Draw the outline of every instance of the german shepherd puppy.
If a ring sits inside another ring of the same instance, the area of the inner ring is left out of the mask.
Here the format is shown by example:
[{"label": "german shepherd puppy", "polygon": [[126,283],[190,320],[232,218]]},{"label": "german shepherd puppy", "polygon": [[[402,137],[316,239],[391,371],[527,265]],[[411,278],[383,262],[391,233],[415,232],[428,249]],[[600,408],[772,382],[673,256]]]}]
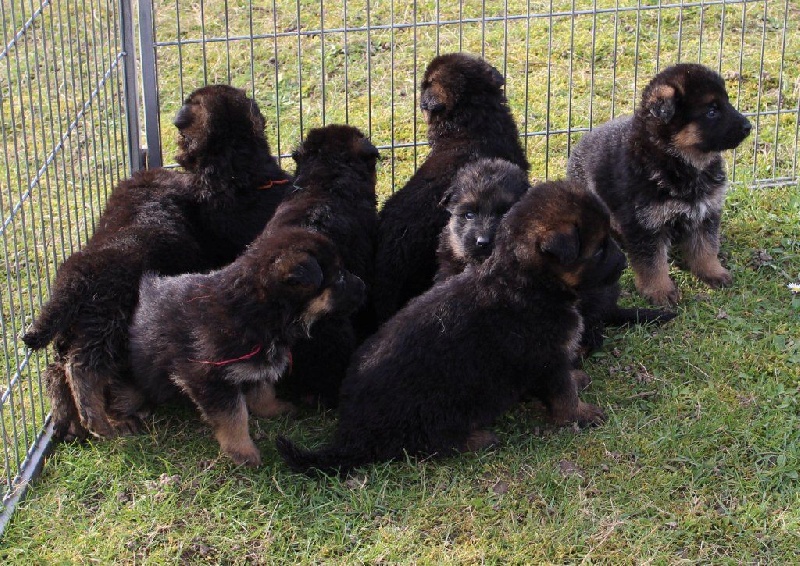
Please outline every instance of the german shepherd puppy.
[{"label": "german shepherd puppy", "polygon": [[412,301],[357,350],[341,390],[339,424],[332,443],[314,452],[301,449],[285,438],[278,438],[278,450],[293,470],[309,474],[318,471],[341,474],[367,463],[411,455],[438,456],[480,449],[497,441],[487,426],[522,399],[531,395],[542,399],[554,424],[598,425],[604,418],[601,409],[578,400],[579,379],[587,376],[574,369],[583,322],[577,309],[578,291],[587,282],[594,285],[616,281],[625,265],[624,256],[610,236],[608,211],[596,196],[560,181],[535,186],[512,208],[498,230],[494,251],[484,262],[446,280]]},{"label": "german shepherd puppy", "polygon": [[173,122],[179,132],[177,162],[195,176],[195,197],[189,211],[193,224],[199,228],[199,239],[205,253],[218,268],[231,262],[260,234],[280,203],[292,189],[291,176],[282,170],[272,153],[264,132],[266,122],[256,102],[248,97],[244,91],[227,85],[209,85],[196,90],[188,96]]},{"label": "german shepherd puppy", "polygon": [[59,267],[50,299],[23,339],[34,350],[54,341],[56,357],[45,373],[56,439],[85,438],[89,433],[106,438],[137,430],[140,424],[131,416],[122,415],[114,405],[127,406],[127,399],[117,397],[129,388],[124,384],[128,377],[128,328],[138,298],[139,280],[145,271],[167,275],[204,270],[231,263],[261,231],[290,186],[290,177],[278,167],[263,133],[265,122],[256,104],[240,90],[222,84],[194,90],[174,119],[179,132],[179,152],[176,159],[190,174],[161,169],[138,172],[115,188],[89,242]]},{"label": "german shepherd puppy", "polygon": [[[334,312],[351,313],[364,299],[364,284],[344,269],[335,247],[329,239],[309,230],[292,228],[264,232],[233,264],[211,273],[162,277],[150,274],[142,278],[139,303],[130,331],[131,364],[137,385],[151,403],[159,404],[180,393],[190,397],[212,428],[222,449],[236,464],[260,466],[260,453],[248,433],[248,414],[269,417],[291,410],[291,405],[276,399],[273,384],[292,366],[292,345],[301,337],[307,336],[313,324],[322,317]],[[141,405],[130,405],[129,410],[133,415],[143,410]]]},{"label": "german shepherd puppy", "polygon": [[577,144],[568,161],[568,177],[585,184],[602,198],[611,211],[612,224],[626,251],[635,275],[636,288],[651,302],[660,305],[676,304],[680,298],[679,290],[669,275],[668,253],[673,245],[679,246],[689,271],[713,288],[731,285],[731,275],[718,260],[720,219],[726,190],[726,175],[721,152],[738,146],[751,132],[751,123],[730,104],[723,79],[715,72],[699,64],[679,64],[666,69],[654,77],[643,92],[641,103],[633,116],[614,120],[591,131]]},{"label": "german shepherd puppy", "polygon": [[[435,278],[437,282],[461,272],[469,265],[479,265],[487,258],[493,249],[495,232],[505,214],[525,193],[529,187],[527,176],[522,169],[502,159],[482,159],[466,165],[460,170],[442,202],[451,214],[450,220],[441,235],[438,251],[439,269]],[[609,284],[591,285],[589,281],[580,289],[578,308],[585,322],[581,340],[581,352],[584,357],[601,347],[604,340],[603,333],[606,325],[621,325],[652,322],[664,322],[673,319],[675,314],[667,311],[651,309],[623,308],[617,304],[620,294],[620,288],[617,280]]]},{"label": "german shepherd puppy", "polygon": [[[378,224],[375,189],[378,151],[359,129],[344,125],[330,125],[311,130],[302,145],[292,154],[297,166],[293,192],[279,206],[266,230],[272,230],[291,226],[308,228],[327,236],[334,242],[346,269],[361,278],[369,291],[372,279]],[[279,382],[278,389],[282,397],[318,401],[327,406],[334,406],[338,400],[338,391],[359,336],[364,337],[370,324],[363,321],[361,312],[352,316],[348,313],[329,315],[316,323],[311,338],[300,339],[295,346],[293,371]]]},{"label": "german shepherd puppy", "polygon": [[430,151],[422,165],[403,188],[389,198],[380,212],[381,221],[376,260],[374,302],[379,323],[385,321],[404,305],[409,299],[420,294],[430,287],[437,269],[436,252],[439,234],[448,221],[448,212],[438,205],[460,166],[482,157],[501,157],[527,170],[529,166],[520,142],[519,133],[503,91],[504,79],[499,71],[481,59],[465,54],[456,53],[438,56],[429,63],[421,83],[420,106],[427,122]]}]

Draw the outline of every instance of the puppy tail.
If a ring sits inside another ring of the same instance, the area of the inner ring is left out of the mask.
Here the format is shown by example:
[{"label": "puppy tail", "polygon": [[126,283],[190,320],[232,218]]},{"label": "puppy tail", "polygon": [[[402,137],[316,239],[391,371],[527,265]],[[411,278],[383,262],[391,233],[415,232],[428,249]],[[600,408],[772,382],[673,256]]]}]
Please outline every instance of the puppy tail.
[{"label": "puppy tail", "polygon": [[74,319],[76,309],[79,299],[71,296],[65,297],[59,295],[54,297],[44,305],[41,313],[32,325],[22,337],[23,342],[31,349],[38,350],[48,345],[59,334],[65,332],[70,323]]},{"label": "puppy tail", "polygon": [[613,326],[625,326],[637,324],[647,324],[649,323],[662,324],[671,320],[677,316],[677,313],[671,311],[660,309],[634,308],[624,308],[618,307],[606,314],[603,321],[606,325]]},{"label": "puppy tail", "polygon": [[368,459],[359,457],[333,446],[327,446],[317,451],[313,451],[299,447],[286,437],[279,436],[276,441],[276,447],[279,453],[293,471],[313,477],[321,474],[330,475],[345,476],[349,471],[358,466],[367,463]]}]

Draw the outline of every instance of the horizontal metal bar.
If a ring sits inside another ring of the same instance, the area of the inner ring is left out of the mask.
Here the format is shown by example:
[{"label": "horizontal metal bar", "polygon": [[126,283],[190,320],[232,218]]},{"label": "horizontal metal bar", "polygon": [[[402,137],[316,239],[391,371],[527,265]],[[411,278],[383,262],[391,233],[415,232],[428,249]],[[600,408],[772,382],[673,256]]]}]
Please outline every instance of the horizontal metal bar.
[{"label": "horizontal metal bar", "polygon": [[501,16],[492,16],[484,18],[465,18],[461,20],[436,20],[408,23],[398,23],[374,25],[370,26],[346,27],[305,30],[298,30],[269,34],[263,34],[211,37],[172,41],[154,41],[153,45],[157,47],[238,41],[250,41],[256,39],[270,39],[284,37],[327,35],[335,33],[345,33],[387,30],[407,29],[424,27],[486,23],[533,19],[541,19],[634,12],[651,11],[662,11],[666,9],[682,9],[696,7],[707,7],[715,5],[724,5],[760,3],[764,0],[710,0],[706,2],[680,3],[670,4],[644,5],[591,10],[581,10],[546,13],[520,14]]},{"label": "horizontal metal bar", "polygon": [[0,235],[4,234],[7,227],[12,221],[23,205],[30,197],[31,192],[43,176],[45,171],[54,160],[57,155],[63,148],[66,141],[71,135],[84,115],[91,106],[93,101],[99,94],[100,89],[118,66],[119,61],[125,56],[121,52],[112,63],[110,67],[98,83],[97,87],[90,94],[89,98],[61,138],[59,142],[50,153],[42,166],[30,182],[27,190],[20,196],[20,200],[12,209],[9,216],[4,220],[2,228],[0,228]]}]

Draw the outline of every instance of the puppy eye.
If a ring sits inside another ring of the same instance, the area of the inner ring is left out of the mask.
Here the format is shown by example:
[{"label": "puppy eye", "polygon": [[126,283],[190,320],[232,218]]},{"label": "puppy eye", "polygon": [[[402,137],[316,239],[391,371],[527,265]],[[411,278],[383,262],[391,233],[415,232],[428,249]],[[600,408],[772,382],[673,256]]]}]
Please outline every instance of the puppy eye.
[{"label": "puppy eye", "polygon": [[707,118],[713,119],[718,117],[720,113],[719,108],[716,104],[712,104],[709,108],[706,115]]},{"label": "puppy eye", "polygon": [[475,218],[477,213],[470,211],[463,213],[463,217],[468,220],[471,220]]}]

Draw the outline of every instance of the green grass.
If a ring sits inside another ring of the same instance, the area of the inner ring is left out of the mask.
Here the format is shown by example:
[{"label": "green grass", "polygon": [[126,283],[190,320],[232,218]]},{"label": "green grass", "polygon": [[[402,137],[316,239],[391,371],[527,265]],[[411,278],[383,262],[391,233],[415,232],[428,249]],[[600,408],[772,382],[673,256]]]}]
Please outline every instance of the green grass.
[{"label": "green grass", "polygon": [[[796,175],[797,114],[759,114],[758,129],[727,161],[736,181],[725,207],[723,254],[736,282],[730,289],[711,291],[683,272],[673,271],[684,294],[679,318],[665,327],[610,330],[605,348],[586,363],[594,382],[583,397],[606,408],[610,420],[601,428],[578,432],[547,427],[534,406],[523,405],[502,418],[496,427],[503,445],[495,451],[434,462],[409,461],[368,467],[350,481],[311,480],[289,473],[272,448],[275,436],[283,433],[312,446],[330,435],[336,416],[309,412],[294,420],[252,421],[252,430],[266,462],[259,471],[237,468],[221,456],[209,430],[191,410],[161,410],[149,424],[149,433],[137,437],[57,447],[0,541],[2,563],[296,563],[323,562],[566,563],[793,562],[800,539],[799,489],[800,299],[785,287],[800,280],[800,185],[753,189],[760,181]],[[165,45],[157,48],[165,162],[175,151],[170,119],[186,94],[204,82],[230,82],[254,94],[269,122],[268,136],[276,152],[288,155],[308,128],[349,119],[382,146],[424,142],[424,127],[414,115],[416,85],[438,42],[440,53],[463,48],[500,65],[506,60],[507,94],[522,130],[530,133],[586,127],[630,110],[652,72],[677,60],[700,61],[724,72],[733,102],[750,114],[797,108],[800,91],[800,34],[781,34],[783,3],[764,2],[601,14],[431,26],[343,34],[296,36],[296,3],[253,5],[254,33],[283,32],[276,57],[272,39],[213,41],[228,36],[249,35],[250,4],[241,0],[210,0],[181,7],[181,40],[208,39],[207,44]],[[26,352],[11,336],[26,326],[53,269],[90,230],[108,183],[124,174],[124,163],[112,149],[120,126],[112,92],[86,117],[5,234],[9,252],[0,278],[6,339],[0,365],[10,372]],[[56,111],[72,116],[80,106],[80,84],[92,84],[92,53],[86,58],[53,58],[51,77],[72,67],[81,81],[62,84],[62,107],[27,83],[3,85],[2,120],[10,159],[2,164],[3,218],[52,139],[40,132],[67,127]],[[347,26],[427,21],[459,19],[456,2],[405,3],[348,4]],[[35,427],[20,413],[39,410],[38,358],[33,359],[3,416],[7,444],[24,452]],[[569,145],[581,135],[531,135],[526,141],[534,179],[562,177]],[[378,180],[382,199],[404,183],[427,151],[421,147],[385,149]],[[164,43],[178,38],[174,2],[163,0],[157,7],[157,39]],[[82,12],[78,3],[61,4],[41,30],[51,34]],[[463,3],[464,19],[501,16],[505,2]],[[301,1],[301,31],[320,29],[319,2]],[[509,1],[508,13],[546,13],[551,3]],[[13,102],[42,109],[25,133]],[[326,31],[345,24],[341,4],[325,6]],[[556,1],[553,11],[586,10],[596,3]],[[71,30],[74,45],[92,38],[89,25]],[[597,0],[599,8],[638,6],[636,1]],[[642,305],[626,272],[626,303]],[[797,27],[800,11],[789,5],[789,30]],[[11,423],[30,435],[12,439]],[[92,13],[95,23],[106,17],[102,6]]]}]

